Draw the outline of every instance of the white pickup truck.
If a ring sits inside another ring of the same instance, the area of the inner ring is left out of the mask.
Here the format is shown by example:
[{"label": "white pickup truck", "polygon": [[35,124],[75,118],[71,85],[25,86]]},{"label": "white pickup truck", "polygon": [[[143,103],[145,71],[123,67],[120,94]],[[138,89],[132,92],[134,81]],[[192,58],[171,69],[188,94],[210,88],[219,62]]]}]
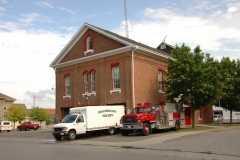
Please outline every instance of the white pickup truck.
[{"label": "white pickup truck", "polygon": [[76,135],[88,133],[86,132],[97,132],[102,130],[106,130],[108,134],[114,134],[116,129],[121,127],[120,120],[121,118],[124,114],[124,106],[122,105],[110,105],[108,106],[94,106],[78,107],[70,108],[70,112],[61,122],[57,124],[52,127],[52,134],[55,138],[57,140],[61,140],[63,136],[67,136],[69,140],[75,139]]}]

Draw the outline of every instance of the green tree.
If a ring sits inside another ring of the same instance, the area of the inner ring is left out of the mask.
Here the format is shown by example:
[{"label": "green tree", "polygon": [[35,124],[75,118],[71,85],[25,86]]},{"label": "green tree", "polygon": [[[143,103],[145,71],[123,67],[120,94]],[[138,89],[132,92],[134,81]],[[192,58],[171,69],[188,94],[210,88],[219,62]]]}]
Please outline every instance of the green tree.
[{"label": "green tree", "polygon": [[191,48],[182,43],[182,46],[180,47],[176,45],[176,47],[173,51],[173,59],[170,59],[168,63],[168,71],[164,73],[168,79],[164,81],[166,88],[166,92],[169,96],[167,98],[174,102],[174,98],[181,97],[180,103],[191,106],[192,108],[192,128],[196,127],[195,126],[194,116],[194,112],[202,107],[214,104],[219,97],[219,95],[221,92],[222,85],[219,80],[222,75],[218,71],[217,67],[220,65],[218,61],[216,61],[207,53],[203,53],[200,48],[200,46],[196,47],[192,53]]},{"label": "green tree", "polygon": [[226,80],[222,83],[224,83],[223,92],[222,96],[220,100],[220,106],[221,106],[226,109],[230,110],[230,124],[232,124],[232,111],[240,111],[240,69],[240,62],[239,60],[235,61],[236,60],[230,60],[230,58],[228,57],[223,57],[221,61],[221,66],[222,70],[220,71],[223,71],[227,73],[226,76]]},{"label": "green tree", "polygon": [[46,110],[42,108],[38,108],[39,107],[35,108],[32,108],[30,113],[29,116],[33,121],[38,121],[40,122],[40,126],[42,122],[45,121],[47,122],[50,121],[51,117],[52,118],[51,114],[46,111]]},{"label": "green tree", "polygon": [[15,122],[20,121],[21,121],[25,120],[28,115],[28,111],[25,106],[24,106],[20,104],[12,104],[8,109],[6,114],[5,117],[10,121],[14,122],[14,129],[15,127]]}]

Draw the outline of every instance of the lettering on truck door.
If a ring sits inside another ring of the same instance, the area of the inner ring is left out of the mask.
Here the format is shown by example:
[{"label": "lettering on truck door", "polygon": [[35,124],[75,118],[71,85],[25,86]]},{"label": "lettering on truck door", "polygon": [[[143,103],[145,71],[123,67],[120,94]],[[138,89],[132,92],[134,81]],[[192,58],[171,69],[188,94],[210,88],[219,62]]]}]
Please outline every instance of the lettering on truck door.
[{"label": "lettering on truck door", "polygon": [[81,114],[77,117],[76,122],[76,130],[77,134],[81,134],[86,133],[86,124],[85,120],[84,115]]}]

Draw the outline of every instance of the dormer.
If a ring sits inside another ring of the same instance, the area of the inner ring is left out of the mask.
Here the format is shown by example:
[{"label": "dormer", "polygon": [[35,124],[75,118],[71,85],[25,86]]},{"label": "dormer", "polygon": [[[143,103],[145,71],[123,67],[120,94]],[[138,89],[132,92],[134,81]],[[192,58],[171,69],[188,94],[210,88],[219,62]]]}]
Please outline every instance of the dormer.
[{"label": "dormer", "polygon": [[175,47],[168,44],[164,42],[163,42],[159,44],[157,48],[158,49],[163,51],[171,55],[172,55],[172,50],[176,48]]}]

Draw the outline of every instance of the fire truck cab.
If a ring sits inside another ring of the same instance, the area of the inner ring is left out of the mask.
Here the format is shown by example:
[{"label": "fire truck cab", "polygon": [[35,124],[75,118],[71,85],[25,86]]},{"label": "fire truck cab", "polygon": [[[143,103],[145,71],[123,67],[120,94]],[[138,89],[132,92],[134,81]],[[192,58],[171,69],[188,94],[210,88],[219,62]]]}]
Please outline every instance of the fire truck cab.
[{"label": "fire truck cab", "polygon": [[153,106],[148,102],[144,103],[138,103],[136,107],[129,113],[121,117],[121,122],[123,126],[119,129],[121,129],[121,133],[123,136],[127,136],[131,133],[141,132],[143,134],[142,135],[146,136],[153,132],[156,129],[173,129],[177,130],[180,129],[180,125],[184,123],[185,122],[184,118],[184,114],[179,104],[177,103],[166,103],[159,105],[153,105]]}]

